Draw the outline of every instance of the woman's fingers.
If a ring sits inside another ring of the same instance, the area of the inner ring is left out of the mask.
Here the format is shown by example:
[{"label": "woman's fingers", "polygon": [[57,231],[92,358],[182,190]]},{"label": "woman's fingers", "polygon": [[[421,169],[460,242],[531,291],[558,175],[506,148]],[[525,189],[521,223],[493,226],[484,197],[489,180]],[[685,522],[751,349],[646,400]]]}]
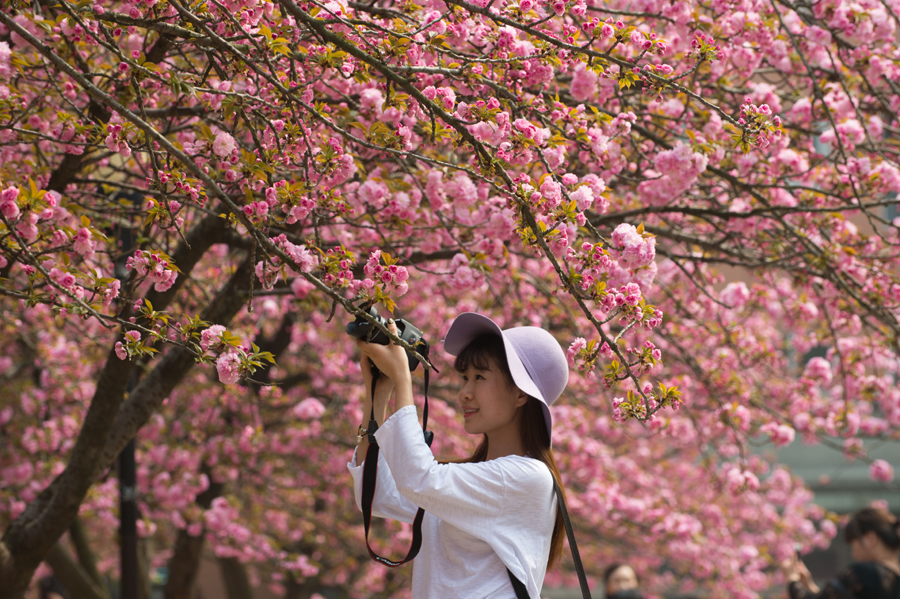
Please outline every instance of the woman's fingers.
[{"label": "woman's fingers", "polygon": [[[393,319],[389,319],[387,328],[392,334],[397,335],[398,333],[398,329],[396,323]],[[389,342],[393,345],[393,339]]]},{"label": "woman's fingers", "polygon": [[[387,345],[373,344],[357,338],[356,343],[362,354],[373,362],[380,371],[393,380],[400,377],[408,371],[408,360],[405,349],[392,341]],[[387,330],[394,335],[398,334],[397,324],[392,319],[387,322]]]}]

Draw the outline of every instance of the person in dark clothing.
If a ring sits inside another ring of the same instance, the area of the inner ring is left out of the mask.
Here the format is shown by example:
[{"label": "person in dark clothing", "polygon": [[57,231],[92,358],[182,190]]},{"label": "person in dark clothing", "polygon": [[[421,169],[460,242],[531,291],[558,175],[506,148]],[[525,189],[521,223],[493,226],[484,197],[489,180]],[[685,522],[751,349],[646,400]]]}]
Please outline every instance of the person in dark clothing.
[{"label": "person in dark clothing", "polygon": [[606,599],[644,599],[639,587],[639,580],[633,568],[627,564],[619,563],[613,563],[604,570],[603,576]]},{"label": "person in dark clothing", "polygon": [[886,510],[875,508],[865,508],[855,514],[846,527],[844,533],[845,539],[850,546],[853,563],[821,589],[814,583],[807,568],[798,558],[785,568],[788,584],[789,599],[900,599],[900,521]]},{"label": "person in dark clothing", "polygon": [[69,595],[64,587],[54,575],[53,575],[42,578],[39,583],[40,593],[40,599],[69,599]]}]

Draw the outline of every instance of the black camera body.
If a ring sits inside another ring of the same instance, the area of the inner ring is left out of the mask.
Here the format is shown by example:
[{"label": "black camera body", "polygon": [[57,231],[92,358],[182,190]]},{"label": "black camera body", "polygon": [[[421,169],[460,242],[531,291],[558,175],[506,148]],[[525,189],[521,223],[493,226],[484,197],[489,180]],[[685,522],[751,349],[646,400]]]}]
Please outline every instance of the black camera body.
[{"label": "black camera body", "polygon": [[[383,345],[388,345],[390,341],[389,337],[380,329],[374,326],[362,317],[358,316],[355,321],[346,324],[346,332],[352,337],[362,339],[368,342]],[[402,319],[395,319],[398,337],[415,348],[418,353],[427,358],[430,348],[429,343],[425,340],[423,332],[409,322]],[[386,327],[388,323],[386,319],[378,315],[374,306],[370,306],[366,311],[375,320]],[[407,351],[409,362],[409,368],[411,372],[417,368],[419,361],[413,354]]]}]

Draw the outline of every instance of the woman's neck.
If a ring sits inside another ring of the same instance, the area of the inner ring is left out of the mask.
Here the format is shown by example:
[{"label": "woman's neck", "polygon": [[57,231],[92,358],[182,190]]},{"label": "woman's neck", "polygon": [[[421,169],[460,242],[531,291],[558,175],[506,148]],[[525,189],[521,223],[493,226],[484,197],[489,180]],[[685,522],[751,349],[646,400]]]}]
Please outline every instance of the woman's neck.
[{"label": "woman's neck", "polygon": [[880,563],[900,576],[900,556],[896,552],[885,546],[878,546],[871,551],[869,557],[872,562]]},{"label": "woman's neck", "polygon": [[517,421],[514,426],[506,427],[486,434],[488,441],[488,451],[485,460],[489,460],[512,455],[523,456],[525,455],[524,447],[519,430]]}]

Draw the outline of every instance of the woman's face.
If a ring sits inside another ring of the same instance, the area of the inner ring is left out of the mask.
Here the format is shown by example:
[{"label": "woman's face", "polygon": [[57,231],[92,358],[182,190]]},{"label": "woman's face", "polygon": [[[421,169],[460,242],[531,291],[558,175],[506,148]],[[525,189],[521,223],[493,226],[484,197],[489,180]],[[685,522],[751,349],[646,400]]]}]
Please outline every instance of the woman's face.
[{"label": "woman's face", "polygon": [[866,552],[862,544],[860,539],[856,539],[850,542],[851,556],[854,561],[868,561],[866,558]]},{"label": "woman's face", "polygon": [[624,590],[634,589],[638,587],[638,583],[636,574],[632,568],[626,564],[613,571],[608,580],[605,591],[607,597]]},{"label": "woman's face", "polygon": [[470,434],[490,434],[518,426],[516,418],[517,408],[527,402],[527,395],[511,384],[493,359],[489,359],[490,369],[482,370],[470,364],[466,370],[460,374],[461,386],[458,393],[460,408],[463,413],[465,431]]},{"label": "woman's face", "polygon": [[877,561],[878,557],[878,550],[883,544],[875,532],[869,531],[858,538],[850,542],[851,556],[854,561]]}]

